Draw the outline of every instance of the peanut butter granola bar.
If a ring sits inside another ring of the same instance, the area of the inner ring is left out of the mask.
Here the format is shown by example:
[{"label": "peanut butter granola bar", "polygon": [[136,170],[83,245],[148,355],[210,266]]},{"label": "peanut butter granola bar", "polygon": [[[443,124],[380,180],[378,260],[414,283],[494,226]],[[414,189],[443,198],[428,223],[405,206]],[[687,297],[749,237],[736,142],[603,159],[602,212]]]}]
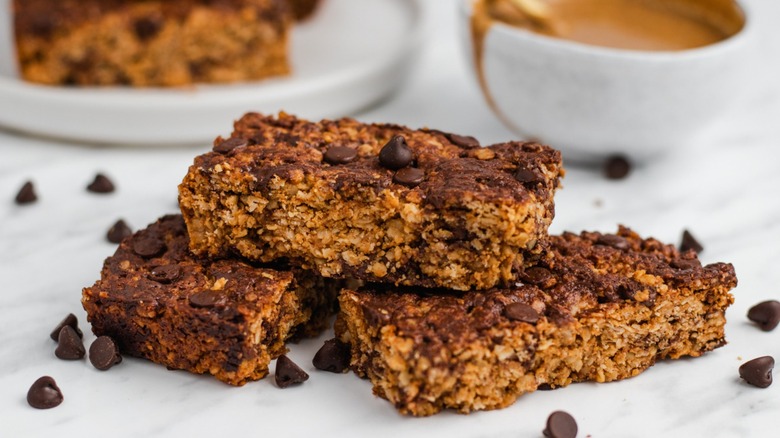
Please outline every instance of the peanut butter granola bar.
[{"label": "peanut butter granola bar", "polygon": [[218,256],[234,252],[257,261],[284,259],[327,277],[349,277],[364,280],[460,290],[483,289],[513,282],[518,272],[543,250],[548,227],[554,215],[553,197],[563,173],[560,152],[536,143],[507,142],[482,148],[474,138],[427,129],[415,130],[392,124],[363,124],[351,119],[329,120],[314,123],[281,113],[277,118],[250,113],[235,123],[235,130],[229,139],[217,138],[213,151],[198,157],[179,187],[180,204],[190,234],[192,251],[198,255]]},{"label": "peanut butter granola bar", "polygon": [[448,291],[371,285],[355,290],[342,290],[336,330],[341,341],[351,344],[351,365],[357,374],[372,380],[375,394],[391,401],[401,413],[420,416],[431,415],[449,407],[462,413],[508,406],[520,395],[541,387],[555,388],[581,381],[606,382],[636,376],[659,360],[698,356],[724,344],[725,309],[734,301],[729,291],[737,282],[732,265],[720,263],[702,266],[693,251],[682,253],[654,239],[644,239],[622,226],[617,234],[588,233],[551,236],[549,256],[524,271],[515,287],[455,295]]},{"label": "peanut butter granola bar", "polygon": [[182,216],[166,216],[147,228],[124,240],[114,255],[106,260],[99,280],[91,287],[84,289],[82,301],[95,334],[109,336],[116,341],[122,353],[145,358],[173,369],[181,369],[196,373],[211,374],[221,381],[234,385],[242,385],[250,380],[257,380],[268,374],[268,365],[271,360],[286,352],[285,341],[295,335],[313,335],[324,329],[334,306],[337,287],[314,274],[299,270],[286,271],[257,267],[235,259],[210,260],[193,257],[188,250],[188,239]]}]

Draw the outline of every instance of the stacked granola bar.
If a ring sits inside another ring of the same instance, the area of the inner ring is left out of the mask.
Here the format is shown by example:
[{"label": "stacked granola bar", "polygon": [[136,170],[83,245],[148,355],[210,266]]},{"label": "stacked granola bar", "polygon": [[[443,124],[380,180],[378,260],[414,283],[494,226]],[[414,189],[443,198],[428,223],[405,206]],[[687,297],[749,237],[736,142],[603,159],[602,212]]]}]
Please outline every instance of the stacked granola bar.
[{"label": "stacked granola bar", "polygon": [[[339,312],[335,329],[339,342],[349,345],[351,369],[372,381],[375,394],[388,399],[404,414],[430,415],[447,408],[465,412],[509,406],[522,393],[586,380],[602,382],[635,376],[659,359],[698,355],[724,344],[724,311],[734,301],[728,291],[737,284],[731,264],[701,265],[693,251],[684,252],[621,227],[616,234],[587,233],[550,236],[547,231],[554,216],[553,198],[564,172],[559,151],[536,143],[512,142],[482,147],[475,138],[428,129],[415,130],[392,124],[365,124],[349,119],[313,123],[282,113],[275,117],[249,113],[237,122],[232,136],[215,140],[213,151],[197,157],[179,188],[189,258],[204,263],[285,264],[305,276],[360,280],[361,287],[343,288],[338,295]],[[222,365],[241,368],[237,355],[249,359],[251,348],[268,350],[267,358],[278,355],[285,335],[278,321],[306,320],[293,315],[284,319],[282,309],[255,313],[257,320],[244,316],[247,326],[231,325],[234,347],[227,347],[221,331],[189,348],[203,352],[207,345],[218,351],[209,363],[176,367],[238,379]],[[335,296],[322,281],[310,280],[307,292],[280,292],[309,303],[308,314],[323,315]],[[209,307],[198,318],[216,326],[223,318]],[[127,324],[122,312],[113,312],[121,322],[95,326],[98,332]],[[155,344],[152,340],[137,349],[154,361]],[[211,291],[223,276],[209,275],[202,283]],[[221,303],[241,309],[233,293],[228,293]],[[244,380],[262,377],[263,372],[234,374]],[[176,293],[192,306],[192,290]],[[120,272],[106,264],[104,279]],[[245,368],[262,369],[269,361],[264,359]],[[95,322],[106,307],[89,311]],[[251,328],[261,326],[274,336],[259,334]],[[250,347],[234,339],[257,339]],[[176,320],[169,331],[186,324]],[[279,300],[263,308],[282,307]],[[130,260],[131,272],[141,262]]]}]

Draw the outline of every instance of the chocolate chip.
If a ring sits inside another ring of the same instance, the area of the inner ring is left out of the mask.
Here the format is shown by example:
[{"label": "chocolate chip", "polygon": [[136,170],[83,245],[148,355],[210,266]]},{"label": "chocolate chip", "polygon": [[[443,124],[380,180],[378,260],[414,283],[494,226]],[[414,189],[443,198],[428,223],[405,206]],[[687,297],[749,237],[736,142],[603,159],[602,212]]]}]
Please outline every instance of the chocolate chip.
[{"label": "chocolate chip", "polygon": [[393,182],[409,187],[415,187],[423,182],[425,175],[424,171],[417,168],[408,167],[400,169],[396,172],[393,178]]},{"label": "chocolate chip", "polygon": [[141,237],[133,242],[133,251],[138,255],[145,258],[152,258],[161,254],[166,250],[165,244],[159,237],[146,235]]},{"label": "chocolate chip", "polygon": [[688,230],[684,230],[682,236],[680,247],[680,251],[683,252],[690,250],[692,250],[698,254],[702,252],[704,248],[694,237]]},{"label": "chocolate chip", "polygon": [[111,337],[107,336],[99,336],[91,345],[89,351],[89,360],[96,369],[103,371],[107,370],[123,361],[117,345]]},{"label": "chocolate chip", "polygon": [[148,279],[164,284],[168,284],[173,282],[178,279],[181,273],[181,268],[177,265],[166,265],[153,268],[148,275]]},{"label": "chocolate chip", "polygon": [[405,138],[399,135],[396,135],[382,148],[379,154],[379,161],[384,167],[393,170],[397,170],[407,166],[413,161],[413,153],[407,144]]},{"label": "chocolate chip", "polygon": [[217,291],[207,290],[209,291],[203,291],[196,293],[189,297],[189,301],[191,306],[198,308],[207,308],[219,306],[225,304],[225,298],[223,294]]},{"label": "chocolate chip", "polygon": [[30,406],[37,409],[48,409],[53,408],[61,404],[64,398],[60,389],[57,385],[54,379],[48,376],[43,376],[34,382],[28,391],[27,396],[27,401]]},{"label": "chocolate chip", "polygon": [[131,235],[132,231],[125,221],[121,219],[114,223],[108,231],[106,235],[107,240],[112,243],[120,243],[126,237]]},{"label": "chocolate chip", "polygon": [[336,165],[345,164],[349,163],[353,161],[357,158],[357,151],[352,148],[344,146],[331,146],[325,153],[323,157],[326,162],[330,164]]},{"label": "chocolate chip", "polygon": [[599,245],[610,246],[617,249],[622,250],[626,250],[630,248],[630,246],[627,240],[621,236],[610,234],[600,235],[596,242]]},{"label": "chocolate chip", "polygon": [[555,411],[547,418],[546,428],[543,432],[544,436],[550,438],[575,438],[578,432],[578,428],[575,420],[571,415],[563,411]]},{"label": "chocolate chip", "polygon": [[86,353],[82,340],[73,328],[66,325],[60,330],[58,338],[58,345],[55,351],[55,355],[60,359],[67,360],[77,360],[83,358]]},{"label": "chocolate chip", "polygon": [[62,328],[66,326],[69,326],[74,329],[79,338],[83,338],[83,333],[78,327],[78,320],[74,314],[70,313],[57,325],[50,335],[51,339],[57,341],[59,338],[59,334]]},{"label": "chocolate chip", "polygon": [[38,199],[35,191],[33,183],[31,181],[27,181],[21,188],[17,194],[15,198],[16,204],[21,205],[29,204],[34,202]]},{"label": "chocolate chip", "polygon": [[276,383],[279,388],[286,388],[292,385],[303,383],[304,381],[308,380],[309,375],[285,355],[282,355],[277,359],[275,373],[275,379]]},{"label": "chocolate chip", "polygon": [[464,136],[456,134],[449,133],[445,135],[455,145],[465,149],[469,149],[478,148],[480,145],[479,141],[475,138],[471,136]]},{"label": "chocolate chip", "polygon": [[532,267],[525,270],[523,275],[523,279],[529,283],[536,285],[544,284],[552,277],[552,273],[546,268],[536,266],[538,267]]},{"label": "chocolate chip", "polygon": [[695,269],[701,267],[701,264],[698,259],[675,259],[670,262],[670,265],[674,268],[682,270],[686,270]]},{"label": "chocolate chip", "polygon": [[158,34],[162,26],[162,23],[160,19],[156,17],[144,17],[137,20],[134,24],[134,30],[136,35],[139,40],[145,41],[153,37]]},{"label": "chocolate chip", "polygon": [[748,361],[739,367],[739,376],[747,382],[747,383],[760,388],[766,388],[772,384],[772,372],[775,362],[772,356],[764,356]]},{"label": "chocolate chip", "polygon": [[615,155],[608,158],[604,165],[603,171],[606,178],[614,180],[626,178],[631,170],[631,165],[627,158],[619,155]]},{"label": "chocolate chip", "polygon": [[336,339],[331,339],[326,341],[315,355],[312,362],[315,367],[320,370],[336,373],[342,373],[349,367],[350,361],[350,349],[349,345],[343,343]]},{"label": "chocolate chip", "polygon": [[780,322],[780,302],[773,300],[762,302],[750,308],[747,314],[748,319],[758,324],[763,331],[772,331]]},{"label": "chocolate chip", "polygon": [[213,147],[213,151],[218,153],[225,154],[237,148],[244,147],[248,145],[247,139],[239,138],[231,138],[221,142]]},{"label": "chocolate chip", "polygon": [[106,176],[104,174],[98,173],[95,177],[92,183],[87,186],[87,190],[94,193],[98,193],[102,194],[114,192],[115,187],[112,181]]},{"label": "chocolate chip", "polygon": [[514,178],[519,182],[525,184],[541,183],[544,179],[535,171],[521,167],[519,167],[514,174]]},{"label": "chocolate chip", "polygon": [[504,312],[507,318],[514,321],[525,322],[530,324],[534,324],[539,321],[540,316],[537,311],[527,304],[516,302],[517,303],[512,303],[506,306]]}]

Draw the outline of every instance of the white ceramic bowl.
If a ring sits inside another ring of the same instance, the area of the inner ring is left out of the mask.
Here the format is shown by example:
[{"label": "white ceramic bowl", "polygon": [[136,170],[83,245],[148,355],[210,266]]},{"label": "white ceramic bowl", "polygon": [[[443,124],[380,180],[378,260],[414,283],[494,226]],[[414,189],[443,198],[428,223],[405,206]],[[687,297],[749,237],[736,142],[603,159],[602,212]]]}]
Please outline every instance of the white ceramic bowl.
[{"label": "white ceramic bowl", "polygon": [[[509,128],[525,137],[539,140],[561,149],[567,159],[594,161],[616,153],[625,154],[636,160],[647,160],[688,144],[739,100],[749,78],[750,42],[753,31],[749,12],[742,4],[747,23],[739,33],[721,42],[700,48],[674,52],[633,51],[593,46],[545,36],[501,23],[492,25],[483,39],[482,71],[486,86],[493,101],[493,109]],[[459,20],[461,35],[475,68],[470,22],[473,0],[462,0]]]}]

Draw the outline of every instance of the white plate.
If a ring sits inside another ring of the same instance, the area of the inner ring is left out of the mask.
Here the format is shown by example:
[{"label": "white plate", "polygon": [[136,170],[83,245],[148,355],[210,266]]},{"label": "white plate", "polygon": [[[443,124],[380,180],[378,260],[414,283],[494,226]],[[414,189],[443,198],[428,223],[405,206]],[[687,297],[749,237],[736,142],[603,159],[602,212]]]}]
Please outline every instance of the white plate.
[{"label": "white plate", "polygon": [[25,82],[17,78],[0,76],[0,125],[22,131],[71,140],[113,144],[149,145],[202,143],[212,141],[216,136],[229,134],[234,120],[250,110],[271,113],[282,110],[312,119],[339,117],[356,112],[387,96],[401,83],[413,60],[420,44],[422,16],[417,0],[326,0],[312,19],[296,27],[292,36],[291,56],[294,73],[288,77],[235,85],[205,85],[182,89],[80,88],[42,86]]}]

